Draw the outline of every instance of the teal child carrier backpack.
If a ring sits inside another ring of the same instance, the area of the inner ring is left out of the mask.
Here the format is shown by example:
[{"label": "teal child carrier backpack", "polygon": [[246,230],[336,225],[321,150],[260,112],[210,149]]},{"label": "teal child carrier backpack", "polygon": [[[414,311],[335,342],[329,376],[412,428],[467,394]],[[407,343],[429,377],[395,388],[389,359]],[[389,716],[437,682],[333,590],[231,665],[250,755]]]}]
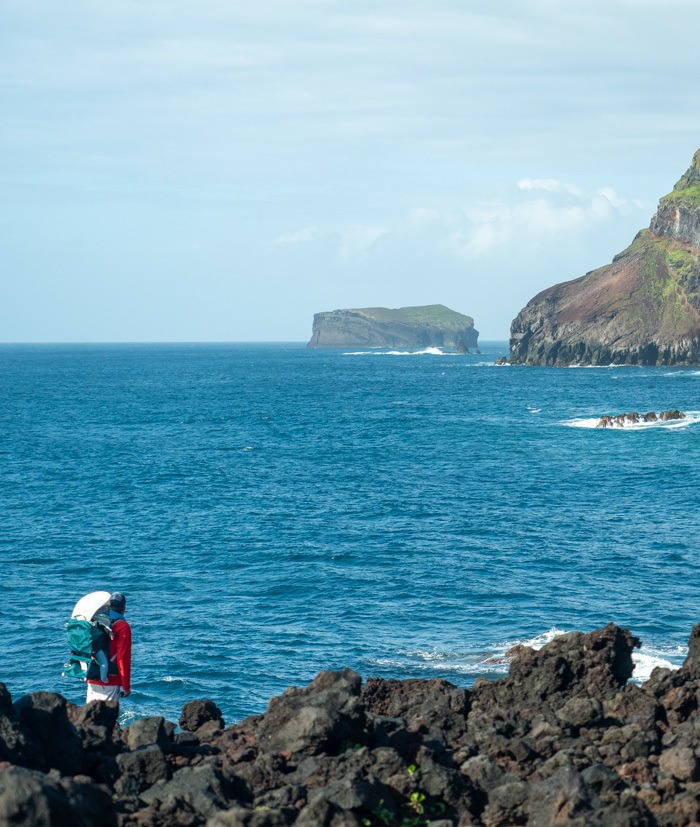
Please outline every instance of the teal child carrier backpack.
[{"label": "teal child carrier backpack", "polygon": [[70,655],[68,660],[64,665],[63,676],[86,680],[101,680],[99,661],[108,662],[108,674],[117,674],[117,668],[109,659],[110,644],[112,637],[110,620],[106,615],[95,615],[92,620],[87,620],[81,617],[71,617],[66,624],[66,632]]}]

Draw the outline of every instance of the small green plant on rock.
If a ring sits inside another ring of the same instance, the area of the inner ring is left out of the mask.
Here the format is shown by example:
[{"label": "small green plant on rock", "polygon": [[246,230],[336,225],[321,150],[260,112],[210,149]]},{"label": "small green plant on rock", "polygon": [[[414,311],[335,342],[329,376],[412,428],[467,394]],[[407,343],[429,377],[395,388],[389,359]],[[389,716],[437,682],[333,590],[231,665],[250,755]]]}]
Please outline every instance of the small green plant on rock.
[{"label": "small green plant on rock", "polygon": [[383,801],[379,801],[379,806],[372,810],[370,817],[362,818],[360,824],[364,827],[426,827],[430,820],[443,815],[447,809],[446,805],[441,801],[429,802],[424,792],[417,790],[410,794],[402,809],[403,813],[395,815],[385,807]]},{"label": "small green plant on rock", "polygon": [[411,793],[409,800],[410,802],[410,807],[415,810],[416,813],[423,815],[425,810],[424,803],[426,798],[425,794],[419,791]]}]

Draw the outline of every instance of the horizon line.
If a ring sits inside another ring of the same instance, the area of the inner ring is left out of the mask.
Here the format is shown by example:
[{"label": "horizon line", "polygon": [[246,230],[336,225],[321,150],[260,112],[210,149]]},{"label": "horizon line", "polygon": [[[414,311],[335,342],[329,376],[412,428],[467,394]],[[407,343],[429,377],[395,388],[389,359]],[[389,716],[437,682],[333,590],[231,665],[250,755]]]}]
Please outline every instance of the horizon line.
[{"label": "horizon line", "polygon": [[[80,345],[215,345],[301,345],[305,347],[309,344],[307,340],[54,340],[40,341],[23,340],[19,341],[6,341],[0,342],[0,347],[11,346],[69,345],[71,346]],[[481,343],[501,343],[509,341],[509,337],[502,339],[483,339]],[[338,347],[323,347],[312,349],[325,350],[338,350]],[[360,345],[344,345],[341,347],[354,347]]]}]

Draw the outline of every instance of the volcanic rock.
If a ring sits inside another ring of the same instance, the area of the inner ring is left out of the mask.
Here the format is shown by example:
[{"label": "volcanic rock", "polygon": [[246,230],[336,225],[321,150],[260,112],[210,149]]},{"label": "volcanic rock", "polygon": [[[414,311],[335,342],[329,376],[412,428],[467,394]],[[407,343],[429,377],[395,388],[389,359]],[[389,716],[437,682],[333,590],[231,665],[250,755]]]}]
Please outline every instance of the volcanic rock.
[{"label": "volcanic rock", "polygon": [[614,415],[605,415],[601,416],[596,426],[598,428],[605,428],[624,427],[630,425],[635,425],[641,422],[672,421],[686,419],[686,413],[674,409],[672,410],[663,411],[657,415],[655,412],[648,412],[641,415],[636,412],[632,412]]},{"label": "volcanic rock", "polygon": [[639,642],[629,631],[610,624],[593,632],[561,635],[538,651],[520,645],[509,653],[510,674],[498,681],[478,680],[472,689],[459,688],[442,679],[398,681],[372,677],[365,682],[353,671],[321,672],[307,687],[292,687],[270,702],[266,711],[224,729],[219,708],[210,701],[192,701],[184,706],[181,721],[194,729],[174,734],[174,725],[159,717],[144,718],[121,731],[116,723],[116,706],[97,701],[80,708],[51,693],[33,693],[12,705],[8,691],[0,686],[0,824],[55,827],[373,827],[491,827],[569,825],[573,827],[676,827],[698,824],[700,807],[700,623],[691,632],[687,659],[678,670],[656,669],[642,686],[627,682],[633,674],[632,652]]},{"label": "volcanic rock", "polygon": [[343,309],[319,313],[314,316],[312,334],[308,348],[362,347],[417,349],[432,347],[454,347],[460,352],[469,352],[469,348],[477,349],[478,333],[474,328],[473,319],[441,305],[417,306],[397,309],[379,308]]},{"label": "volcanic rock", "polygon": [[533,298],[511,323],[510,360],[513,364],[546,365],[607,365],[614,364],[671,365],[700,364],[700,153],[698,149],[689,170],[679,180],[670,194],[662,198],[648,230],[640,231],[629,247],[614,258],[612,263],[576,279],[550,287]]},{"label": "volcanic rock", "polygon": [[34,765],[38,769],[53,768],[66,775],[74,775],[82,771],[84,763],[84,747],[79,733],[69,718],[69,701],[56,693],[41,691],[23,697],[13,705],[20,725],[40,747],[40,756]]}]

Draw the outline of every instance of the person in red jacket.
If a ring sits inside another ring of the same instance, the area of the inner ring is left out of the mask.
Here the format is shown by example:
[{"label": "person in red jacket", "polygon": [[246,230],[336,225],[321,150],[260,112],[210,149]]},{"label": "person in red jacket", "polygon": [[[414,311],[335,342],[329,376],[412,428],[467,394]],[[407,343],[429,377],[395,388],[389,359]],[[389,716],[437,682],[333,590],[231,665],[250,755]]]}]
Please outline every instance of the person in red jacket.
[{"label": "person in red jacket", "polygon": [[131,691],[131,662],[132,634],[130,626],[124,617],[126,609],[126,599],[123,594],[117,592],[110,594],[109,609],[109,617],[111,621],[112,635],[109,656],[109,674],[106,682],[99,680],[88,680],[86,703],[95,700],[119,702],[120,697],[127,697]]}]

